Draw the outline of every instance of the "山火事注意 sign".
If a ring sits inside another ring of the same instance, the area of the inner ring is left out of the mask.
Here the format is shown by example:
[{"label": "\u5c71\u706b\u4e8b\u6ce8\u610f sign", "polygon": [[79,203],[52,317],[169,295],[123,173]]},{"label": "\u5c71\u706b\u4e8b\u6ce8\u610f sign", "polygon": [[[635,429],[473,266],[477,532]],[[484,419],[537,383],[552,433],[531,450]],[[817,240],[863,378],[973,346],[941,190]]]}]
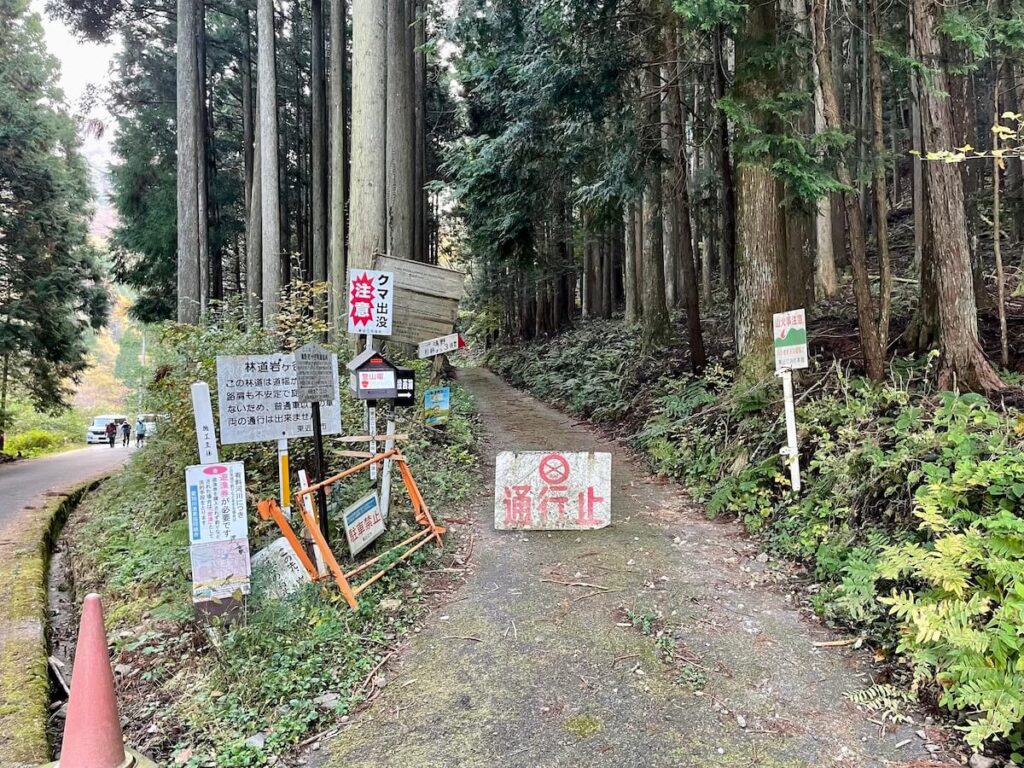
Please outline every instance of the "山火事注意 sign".
[{"label": "\u5c71\u706b\u4e8b\u6ce8\u610f sign", "polygon": [[349,313],[348,332],[352,334],[391,336],[392,331],[394,300],[394,273],[386,271],[359,269],[350,269],[349,274],[348,299]]},{"label": "\u5c71\u706b\u4e8b\u6ce8\u610f sign", "polygon": [[[226,445],[314,436],[311,404],[300,402],[297,384],[295,357],[290,354],[248,356],[218,356],[217,361],[218,399],[220,418],[221,442]],[[326,435],[341,434],[340,400],[337,390],[337,355],[331,355],[331,361],[334,393],[329,403],[325,403],[321,410],[322,433]]]},{"label": "\u5c71\u706b\u4e8b\u6ce8\u610f sign", "polygon": [[424,413],[426,426],[441,426],[448,423],[450,411],[450,387],[438,387],[424,390]]},{"label": "\u5c71\u706b\u4e8b\u6ce8\u610f sign", "polygon": [[808,368],[809,362],[806,321],[804,308],[788,312],[773,314],[773,341],[775,356],[776,372]]},{"label": "\u5c71\u706b\u4e8b\u6ce8\u610f sign", "polygon": [[352,556],[356,555],[368,546],[385,531],[385,523],[376,492],[371,492],[347,508],[344,512],[344,522],[347,538]]},{"label": "\u5c71\u706b\u4e8b\u6ce8\u610f sign", "polygon": [[596,529],[605,527],[611,523],[611,453],[504,452],[497,455],[496,464],[495,511],[495,528],[500,530],[515,529],[558,530]]},{"label": "\u5c71\u706b\u4e8b\u6ce8\u610f sign", "polygon": [[191,466],[186,469],[186,481],[190,550],[193,572],[193,598],[195,602],[232,597],[237,594],[248,594],[250,587],[250,569],[244,465],[240,462]]}]

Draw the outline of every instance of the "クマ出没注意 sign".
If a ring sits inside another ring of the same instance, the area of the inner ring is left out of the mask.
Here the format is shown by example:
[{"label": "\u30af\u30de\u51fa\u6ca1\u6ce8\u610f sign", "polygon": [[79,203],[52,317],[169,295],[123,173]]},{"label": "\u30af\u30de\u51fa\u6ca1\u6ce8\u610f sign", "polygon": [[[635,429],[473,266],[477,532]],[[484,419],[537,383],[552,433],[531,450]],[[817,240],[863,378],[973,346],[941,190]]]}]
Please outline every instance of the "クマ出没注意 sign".
[{"label": "\u30af\u30de\u51fa\u6ca1\u6ce8\u610f sign", "polygon": [[334,355],[318,344],[310,343],[299,348],[294,352],[295,362],[297,400],[301,403],[332,402],[337,391],[337,362]]},{"label": "\u30af\u30de\u51fa\u6ca1\u6ce8\u610f sign", "polygon": [[611,523],[611,453],[503,452],[498,454],[496,462],[495,505],[495,528],[501,530],[522,529],[545,530],[571,530],[604,528]]},{"label": "\u30af\u30de\u51fa\u6ca1\u6ce8\u610f sign", "polygon": [[459,334],[454,333],[448,335],[420,342],[418,346],[418,359],[424,359],[456,351],[466,346]]},{"label": "\u30af\u30de\u51fa\u6ca1\u6ce8\u610f sign", "polygon": [[394,310],[395,281],[393,272],[362,269],[349,269],[348,301],[349,313],[348,332],[352,334],[391,336]]},{"label": "\u30af\u30de\u51fa\u6ca1\u6ce8\u610f sign", "polygon": [[355,556],[385,532],[385,524],[378,497],[375,490],[354,503],[345,510],[343,518],[351,555]]},{"label": "\u30af\u30de\u51fa\u6ca1\u6ce8\u610f sign", "polygon": [[776,371],[803,369],[809,367],[809,360],[806,321],[804,308],[788,312],[773,314],[773,342],[775,357]]},{"label": "\u30af\u30de\u51fa\u6ca1\u6ce8\u610f sign", "polygon": [[[311,404],[300,402],[297,387],[295,357],[290,354],[248,356],[217,356],[218,399],[222,445],[312,437],[314,433]],[[321,409],[322,434],[329,435],[341,434],[340,398],[337,391],[337,355],[331,355],[335,391],[330,401],[325,403]]]}]

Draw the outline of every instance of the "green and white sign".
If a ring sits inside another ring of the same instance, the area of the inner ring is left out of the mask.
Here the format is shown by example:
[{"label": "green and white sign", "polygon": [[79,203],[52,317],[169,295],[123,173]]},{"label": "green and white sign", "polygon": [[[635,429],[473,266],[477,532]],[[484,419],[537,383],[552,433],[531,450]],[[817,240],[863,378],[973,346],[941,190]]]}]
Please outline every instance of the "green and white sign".
[{"label": "green and white sign", "polygon": [[773,315],[773,331],[776,372],[808,368],[809,362],[805,309],[801,309]]}]

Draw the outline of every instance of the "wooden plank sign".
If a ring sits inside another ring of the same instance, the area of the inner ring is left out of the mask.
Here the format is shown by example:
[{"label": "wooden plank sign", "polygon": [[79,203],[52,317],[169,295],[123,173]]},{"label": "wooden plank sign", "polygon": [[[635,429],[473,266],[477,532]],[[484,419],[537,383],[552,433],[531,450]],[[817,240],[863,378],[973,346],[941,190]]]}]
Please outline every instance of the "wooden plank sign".
[{"label": "wooden plank sign", "polygon": [[376,256],[374,262],[374,269],[394,274],[394,310],[391,339],[396,342],[417,345],[424,340],[451,334],[458,316],[458,306],[465,292],[465,274],[445,268],[414,261],[386,256]]}]

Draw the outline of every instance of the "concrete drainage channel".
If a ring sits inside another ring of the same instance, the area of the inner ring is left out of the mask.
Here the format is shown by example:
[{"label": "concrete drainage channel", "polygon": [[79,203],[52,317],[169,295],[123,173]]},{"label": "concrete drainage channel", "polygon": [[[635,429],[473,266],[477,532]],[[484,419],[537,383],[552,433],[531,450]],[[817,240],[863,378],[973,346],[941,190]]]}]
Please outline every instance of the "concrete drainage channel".
[{"label": "concrete drainage channel", "polygon": [[[73,592],[68,584],[62,584],[52,575],[63,569],[59,541],[66,522],[87,494],[98,487],[105,478],[101,476],[67,491],[49,494],[49,499],[32,518],[31,524],[13,533],[17,538],[0,543],[8,548],[0,565],[0,637],[3,650],[0,654],[0,764],[14,768],[27,768],[45,764],[51,756],[50,726],[66,692],[60,681],[66,676],[58,663],[51,665],[49,642],[54,622],[74,621]],[[70,657],[72,649],[61,645],[58,651]],[[62,670],[56,675],[51,669]]]}]

